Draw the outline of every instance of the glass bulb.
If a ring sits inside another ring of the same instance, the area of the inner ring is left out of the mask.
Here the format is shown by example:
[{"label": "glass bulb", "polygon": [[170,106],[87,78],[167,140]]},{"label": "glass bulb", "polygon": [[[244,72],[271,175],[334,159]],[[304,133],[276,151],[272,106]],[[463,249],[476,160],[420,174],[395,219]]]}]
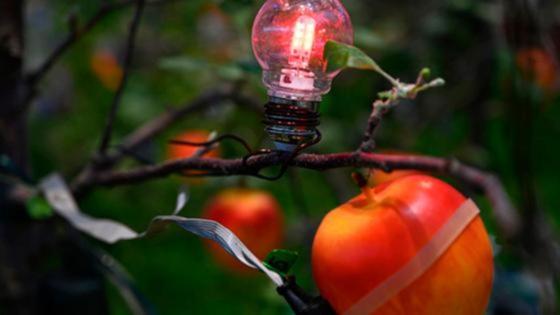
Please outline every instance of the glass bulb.
[{"label": "glass bulb", "polygon": [[327,63],[323,56],[325,44],[330,40],[349,44],[353,44],[353,30],[350,18],[344,6],[337,0],[268,0],[260,10],[255,20],[253,27],[252,41],[254,53],[263,70],[263,80],[268,90],[270,96],[301,101],[320,101],[321,96],[329,92],[333,78],[337,75],[339,71],[327,72]]}]

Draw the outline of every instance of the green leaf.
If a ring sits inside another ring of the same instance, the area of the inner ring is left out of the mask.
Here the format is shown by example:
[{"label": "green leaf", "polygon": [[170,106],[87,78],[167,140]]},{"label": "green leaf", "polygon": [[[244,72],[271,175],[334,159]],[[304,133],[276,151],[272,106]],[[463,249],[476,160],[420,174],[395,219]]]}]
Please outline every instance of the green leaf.
[{"label": "green leaf", "polygon": [[348,68],[352,68],[364,70],[370,70],[378,72],[382,72],[382,70],[376,62],[357,47],[333,41],[329,41],[326,45],[324,54],[326,59],[328,62],[328,67],[329,71],[333,71]]},{"label": "green leaf", "polygon": [[27,211],[31,218],[38,220],[50,218],[54,214],[52,209],[45,199],[40,196],[35,196],[28,200],[26,205]]},{"label": "green leaf", "polygon": [[354,46],[341,43],[334,41],[330,41],[326,43],[324,55],[328,63],[328,71],[334,71],[346,68],[351,68],[363,70],[369,70],[377,72],[389,81],[393,86],[398,87],[400,86],[399,82],[394,78],[383,70],[376,62],[361,50]]},{"label": "green leaf", "polygon": [[267,255],[267,257],[264,262],[264,265],[269,269],[278,273],[283,276],[286,276],[295,264],[298,258],[298,253],[296,252],[285,250],[280,249],[276,249]]}]

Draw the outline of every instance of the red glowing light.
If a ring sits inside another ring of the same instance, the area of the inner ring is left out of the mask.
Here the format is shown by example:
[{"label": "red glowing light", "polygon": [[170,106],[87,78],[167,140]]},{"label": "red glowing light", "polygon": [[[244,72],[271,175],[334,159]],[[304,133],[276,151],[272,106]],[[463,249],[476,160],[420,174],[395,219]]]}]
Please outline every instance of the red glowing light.
[{"label": "red glowing light", "polygon": [[353,43],[353,31],[350,19],[345,9],[338,0],[268,0],[261,9],[255,21],[253,28],[253,49],[256,57],[263,69],[263,80],[269,91],[270,95],[294,99],[311,100],[316,100],[329,91],[332,79],[336,76],[337,72],[326,72],[326,62],[323,56],[325,43],[330,40],[334,40],[349,44]]},{"label": "red glowing light", "polygon": [[291,48],[290,64],[295,67],[304,69],[308,67],[315,38],[315,31],[316,23],[314,19],[308,16],[300,16],[294,27],[294,31],[292,39]]}]

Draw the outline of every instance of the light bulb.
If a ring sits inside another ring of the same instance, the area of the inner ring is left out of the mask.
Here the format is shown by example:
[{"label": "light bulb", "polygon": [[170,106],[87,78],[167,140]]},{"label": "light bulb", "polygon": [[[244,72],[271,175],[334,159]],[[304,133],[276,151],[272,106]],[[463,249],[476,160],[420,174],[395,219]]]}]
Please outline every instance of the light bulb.
[{"label": "light bulb", "polygon": [[348,13],[338,0],[269,0],[261,8],[254,22],[252,40],[254,54],[263,69],[263,80],[271,96],[307,101],[319,101],[322,95],[329,92],[332,80],[338,72],[326,72],[326,61],[323,56],[325,43],[330,40],[351,44],[353,40],[353,29]]},{"label": "light bulb", "polygon": [[268,91],[270,100],[266,107],[266,118],[267,130],[279,149],[291,151],[300,144],[311,140],[317,136],[318,114],[318,106],[323,95],[329,92],[332,81],[339,71],[327,71],[327,62],[324,57],[324,48],[329,39],[348,44],[353,44],[353,30],[349,15],[343,5],[337,0],[268,0],[259,11],[253,26],[252,42],[254,53],[263,70],[263,81]]}]

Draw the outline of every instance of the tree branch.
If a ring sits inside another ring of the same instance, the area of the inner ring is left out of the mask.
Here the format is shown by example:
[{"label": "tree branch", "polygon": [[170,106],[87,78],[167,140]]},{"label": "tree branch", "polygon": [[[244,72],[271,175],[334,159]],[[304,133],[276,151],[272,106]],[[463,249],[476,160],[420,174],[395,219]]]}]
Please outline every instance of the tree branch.
[{"label": "tree branch", "polygon": [[372,152],[375,148],[374,135],[380,124],[384,115],[391,109],[397,106],[403,99],[413,100],[417,97],[419,93],[435,87],[443,86],[445,83],[444,79],[438,78],[429,82],[426,81],[430,75],[430,71],[427,67],[420,71],[414,84],[408,84],[402,83],[386,73],[378,65],[376,71],[381,74],[390,81],[393,86],[391,90],[379,93],[379,99],[374,102],[372,106],[372,111],[368,121],[368,125],[364,133],[362,143],[360,144],[359,151],[364,152]]},{"label": "tree branch", "polygon": [[33,86],[45,76],[46,74],[63,55],[76,43],[88,33],[101,21],[109,14],[117,10],[136,2],[133,0],[128,0],[112,4],[104,3],[94,15],[81,27],[74,27],[65,38],[35,71],[27,75],[27,82],[29,86]]},{"label": "tree branch", "polygon": [[208,108],[212,106],[216,106],[222,104],[226,101],[231,100],[240,106],[244,107],[257,112],[263,111],[260,103],[249,97],[239,94],[238,91],[230,87],[226,88],[211,90],[201,95],[197,98],[180,107],[170,109],[162,114],[147,122],[127,136],[124,139],[119,146],[119,151],[107,156],[106,162],[113,164],[123,157],[122,152],[132,151],[138,147],[151,139],[178,121],[192,114]]},{"label": "tree branch", "polygon": [[235,85],[209,91],[203,94],[180,107],[170,109],[139,127],[123,139],[117,150],[112,151],[103,156],[98,156],[93,163],[88,163],[80,172],[77,176],[75,182],[79,182],[86,181],[91,175],[90,173],[97,171],[109,170],[125,157],[127,153],[132,152],[140,146],[156,136],[175,123],[189,115],[208,108],[212,106],[217,106],[224,103],[229,100],[233,101],[237,105],[258,113],[262,113],[262,107],[259,101],[240,93],[240,87]]},{"label": "tree branch", "polygon": [[374,136],[381,122],[383,117],[388,110],[386,107],[382,106],[377,102],[372,105],[373,107],[372,111],[368,120],[368,125],[364,133],[362,141],[360,145],[359,150],[363,152],[370,152],[374,150],[376,145],[375,144]]},{"label": "tree branch", "polygon": [[[390,155],[367,153],[356,153],[319,154],[302,154],[290,161],[291,166],[321,171],[330,169],[350,167],[361,168],[374,168],[386,171],[411,169],[448,175],[479,189],[488,197],[493,206],[495,219],[506,238],[513,237],[518,231],[519,223],[518,215],[511,203],[500,181],[493,174],[487,173],[454,160],[433,157],[421,156]],[[246,161],[239,159],[193,158],[171,161],[155,166],[145,166],[126,171],[112,171],[92,173],[87,177],[73,183],[72,188],[75,193],[82,193],[96,186],[105,186],[109,187],[123,185],[134,184],[145,181],[166,177],[170,175],[182,173],[187,170],[197,170],[207,172],[206,176],[254,175],[263,169],[274,166],[278,166],[285,162],[285,154],[273,153],[250,157]]]},{"label": "tree branch", "polygon": [[126,152],[132,152],[137,148],[150,140],[177,122],[183,119],[187,116],[206,109],[223,104],[229,100],[233,101],[237,105],[258,113],[262,112],[262,106],[258,101],[250,97],[240,94],[238,89],[231,87],[222,88],[211,90],[184,104],[184,105],[174,108],[170,108],[165,112],[140,126],[124,138],[116,150],[101,157],[97,157],[96,164],[104,166],[105,169],[112,167],[124,157]]},{"label": "tree branch", "polygon": [[103,132],[102,138],[98,152],[100,156],[105,155],[110,142],[115,118],[118,111],[119,105],[122,98],[122,95],[128,81],[129,74],[135,46],[135,42],[140,22],[145,4],[145,0],[137,0],[135,13],[130,25],[127,41],[127,46],[124,60],[123,71],[123,76],[115,94],[111,105],[105,128]]},{"label": "tree branch", "polygon": [[[121,1],[113,3],[104,2],[95,14],[81,27],[76,27],[70,30],[70,32],[66,37],[53,51],[37,69],[26,76],[27,85],[31,87],[35,86],[67,51],[98,25],[102,20],[110,14],[116,11],[127,7],[136,3],[138,0],[121,0]],[[145,2],[150,5],[161,4],[166,0],[154,0]]]}]

